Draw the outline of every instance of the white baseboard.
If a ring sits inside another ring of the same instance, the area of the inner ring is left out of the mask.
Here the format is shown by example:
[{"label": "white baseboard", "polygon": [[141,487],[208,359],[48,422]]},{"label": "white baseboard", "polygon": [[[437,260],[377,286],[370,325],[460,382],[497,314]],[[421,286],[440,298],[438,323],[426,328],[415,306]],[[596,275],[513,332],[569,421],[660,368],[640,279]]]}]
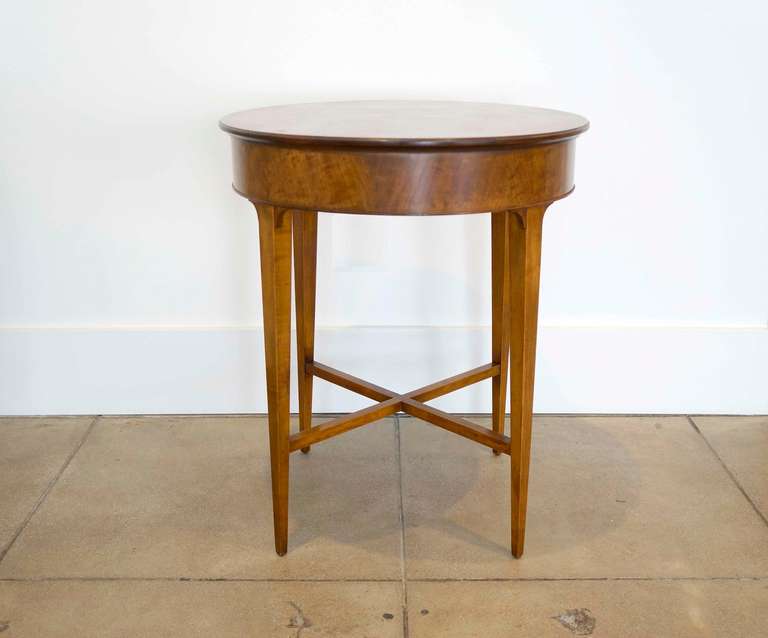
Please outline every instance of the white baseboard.
[{"label": "white baseboard", "polygon": [[[0,414],[264,413],[266,409],[261,328],[195,328],[36,329],[10,328],[0,329]],[[539,337],[535,411],[553,413],[701,413],[768,414],[768,329],[695,327],[598,327],[542,326]],[[405,391],[490,361],[488,327],[354,327],[317,329],[316,359],[394,390]],[[490,406],[488,381],[434,401],[435,405],[453,412],[489,412]],[[368,405],[370,401],[316,380],[314,412],[344,412]],[[296,407],[294,387],[292,410]]]}]

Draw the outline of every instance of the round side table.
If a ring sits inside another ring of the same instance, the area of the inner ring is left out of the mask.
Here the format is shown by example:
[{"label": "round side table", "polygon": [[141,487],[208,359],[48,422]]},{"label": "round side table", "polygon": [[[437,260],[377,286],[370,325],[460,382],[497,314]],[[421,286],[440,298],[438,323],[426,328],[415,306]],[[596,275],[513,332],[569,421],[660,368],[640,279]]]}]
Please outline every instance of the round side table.
[{"label": "round side table", "polygon": [[[287,552],[289,454],[400,411],[511,456],[511,552],[516,557],[523,555],[531,436],[542,225],[547,206],[573,191],[574,139],[588,128],[588,121],[577,115],[553,110],[496,104],[449,102],[375,101],[304,104],[261,108],[227,115],[219,126],[231,136],[234,166],[233,188],[256,206],[259,228],[275,547],[279,556]],[[396,392],[314,361],[314,338],[318,211],[375,215],[422,215],[492,213],[492,362],[406,393]],[[490,377],[492,381],[492,429],[488,429],[430,406],[427,401]],[[316,376],[379,402],[375,405],[311,427],[312,383]],[[291,435],[289,417],[292,241],[294,258],[300,431]],[[511,402],[510,435],[504,435],[506,385],[509,379]]]}]

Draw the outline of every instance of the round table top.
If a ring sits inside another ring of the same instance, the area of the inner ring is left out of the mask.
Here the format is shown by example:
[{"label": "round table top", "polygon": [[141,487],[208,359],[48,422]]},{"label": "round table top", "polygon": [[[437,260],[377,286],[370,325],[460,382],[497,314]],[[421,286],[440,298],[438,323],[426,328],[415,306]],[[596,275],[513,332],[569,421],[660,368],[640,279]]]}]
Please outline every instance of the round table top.
[{"label": "round table top", "polygon": [[352,101],[298,104],[267,107],[238,112],[226,116],[219,122],[222,130],[242,138],[259,142],[284,145],[393,147],[398,148],[484,147],[519,146],[560,141],[574,137],[588,129],[590,123],[582,116],[557,110],[503,104],[438,101]]}]

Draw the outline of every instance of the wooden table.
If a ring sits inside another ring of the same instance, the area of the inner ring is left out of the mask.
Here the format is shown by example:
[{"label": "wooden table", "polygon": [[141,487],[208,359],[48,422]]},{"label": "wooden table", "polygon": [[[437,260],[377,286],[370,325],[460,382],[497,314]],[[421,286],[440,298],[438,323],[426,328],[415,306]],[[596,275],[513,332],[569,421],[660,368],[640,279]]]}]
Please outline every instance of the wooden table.
[{"label": "wooden table", "polygon": [[[517,558],[523,554],[531,437],[542,225],[547,206],[572,192],[575,138],[589,127],[582,116],[553,110],[496,104],[449,102],[375,101],[306,104],[261,108],[227,115],[219,126],[232,136],[235,190],[255,205],[259,226],[275,546],[279,556],[287,552],[289,454],[298,450],[307,453],[311,445],[401,411],[511,457],[511,553]],[[491,213],[492,277],[492,360],[485,365],[406,393],[396,392],[314,361],[314,342],[318,211],[375,215],[425,215]],[[492,430],[429,406],[427,401],[490,377],[492,381]],[[312,377],[319,377],[379,402],[375,405],[311,427]],[[289,412],[292,242],[295,274],[299,412],[299,432],[290,434]],[[506,385],[509,380],[511,400],[510,436],[504,434]]]}]

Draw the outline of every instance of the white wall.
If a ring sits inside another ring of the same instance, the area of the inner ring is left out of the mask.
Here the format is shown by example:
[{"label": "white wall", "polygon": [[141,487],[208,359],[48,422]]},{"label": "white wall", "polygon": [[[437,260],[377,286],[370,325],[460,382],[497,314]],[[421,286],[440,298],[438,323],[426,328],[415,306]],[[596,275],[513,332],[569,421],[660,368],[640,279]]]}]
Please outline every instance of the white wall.
[{"label": "white wall", "polygon": [[[767,9],[756,2],[585,2],[236,0],[60,2],[28,0],[3,7],[0,39],[0,413],[227,412],[264,411],[256,218],[247,202],[231,192],[229,142],[215,123],[226,112],[259,105],[337,99],[420,98],[495,101],[563,108],[589,116],[593,127],[577,144],[577,191],[550,209],[545,225],[536,410],[550,412],[768,412],[768,205],[764,196],[767,96],[765,77]],[[404,390],[486,361],[489,314],[489,222],[486,216],[421,219],[370,218],[323,215],[320,224],[318,349],[330,363]],[[475,388],[445,400],[443,405],[462,411],[488,411],[488,390]],[[325,388],[318,390],[316,410],[339,411],[360,405],[357,398]]]}]

